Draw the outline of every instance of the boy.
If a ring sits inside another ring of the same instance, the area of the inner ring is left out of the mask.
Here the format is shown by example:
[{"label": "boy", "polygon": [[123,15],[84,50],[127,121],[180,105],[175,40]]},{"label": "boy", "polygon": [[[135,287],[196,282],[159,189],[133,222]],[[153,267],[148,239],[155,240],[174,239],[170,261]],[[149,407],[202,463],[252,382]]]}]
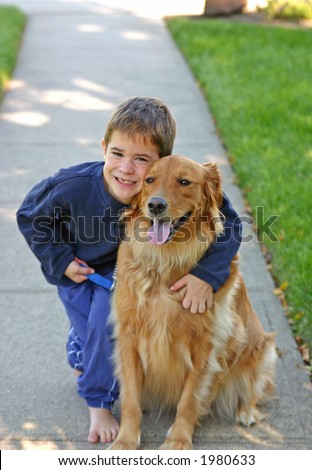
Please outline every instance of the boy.
[{"label": "boy", "polygon": [[[19,227],[31,249],[40,261],[42,271],[49,283],[57,285],[59,296],[65,307],[70,323],[70,330],[67,345],[68,362],[76,372],[79,395],[86,400],[90,414],[89,442],[110,442],[116,438],[119,426],[111,411],[113,403],[118,397],[118,385],[114,376],[111,360],[112,350],[111,331],[107,320],[109,313],[110,290],[92,281],[88,276],[96,273],[105,277],[105,281],[111,281],[120,238],[118,220],[120,211],[131,202],[141,189],[147,170],[153,161],[171,154],[176,130],[175,122],[168,108],[159,100],[147,97],[137,97],[129,99],[117,107],[108,124],[102,144],[105,162],[89,162],[65,169],[39,183],[29,192],[17,214]],[[174,291],[186,287],[183,307],[193,313],[200,313],[212,304],[212,294],[228,279],[230,263],[240,245],[240,220],[225,195],[222,210],[225,217],[225,233],[221,240],[211,248],[193,271],[170,287]]]}]

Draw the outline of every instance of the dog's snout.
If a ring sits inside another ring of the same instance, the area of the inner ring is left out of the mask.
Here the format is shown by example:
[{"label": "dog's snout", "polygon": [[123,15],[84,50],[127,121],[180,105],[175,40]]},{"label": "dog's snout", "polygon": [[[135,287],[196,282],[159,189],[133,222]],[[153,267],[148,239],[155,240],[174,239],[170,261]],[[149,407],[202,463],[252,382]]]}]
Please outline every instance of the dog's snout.
[{"label": "dog's snout", "polygon": [[147,205],[150,213],[156,216],[162,213],[166,210],[168,205],[166,200],[164,198],[160,197],[152,197],[148,202],[148,204]]}]

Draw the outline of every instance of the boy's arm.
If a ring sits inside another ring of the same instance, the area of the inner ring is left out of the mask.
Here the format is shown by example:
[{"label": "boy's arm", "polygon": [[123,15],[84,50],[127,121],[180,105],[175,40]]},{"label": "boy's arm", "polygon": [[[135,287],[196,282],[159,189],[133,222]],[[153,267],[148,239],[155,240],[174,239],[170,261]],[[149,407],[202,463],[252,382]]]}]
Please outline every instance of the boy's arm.
[{"label": "boy's arm", "polygon": [[58,219],[57,210],[60,204],[54,200],[52,196],[53,191],[48,178],[34,187],[27,195],[21,206],[17,212],[17,220],[19,228],[31,250],[40,262],[43,270],[47,278],[51,277],[61,279],[70,264],[74,261],[75,256],[71,246],[65,243],[62,239],[60,228],[60,222]]},{"label": "boy's arm", "polygon": [[186,285],[186,291],[183,303],[184,308],[188,308],[193,313],[202,313],[207,308],[211,307],[213,291],[216,292],[225,283],[229,276],[231,262],[238,250],[241,242],[242,223],[238,215],[233,208],[227,196],[223,193],[223,201],[221,211],[225,217],[224,224],[224,233],[218,237],[215,243],[211,246],[197,265],[192,271],[174,284],[171,288],[173,290],[178,290]]},{"label": "boy's arm", "polygon": [[224,284],[228,278],[230,273],[230,265],[240,246],[242,235],[242,223],[238,215],[226,195],[223,192],[223,203],[222,201],[221,211],[225,218],[224,223],[224,233],[217,237],[216,242],[211,246],[197,265],[191,272],[191,274],[209,283],[213,288],[214,292],[217,292]]}]

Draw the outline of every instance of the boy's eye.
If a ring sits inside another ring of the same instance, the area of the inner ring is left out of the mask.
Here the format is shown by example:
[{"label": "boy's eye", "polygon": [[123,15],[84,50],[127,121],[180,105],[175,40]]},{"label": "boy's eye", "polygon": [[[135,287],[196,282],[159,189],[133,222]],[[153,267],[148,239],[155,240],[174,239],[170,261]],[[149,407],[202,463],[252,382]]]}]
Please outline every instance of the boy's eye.
[{"label": "boy's eye", "polygon": [[115,151],[113,152],[112,152],[114,156],[121,157],[124,155],[120,152]]},{"label": "boy's eye", "polygon": [[150,177],[146,178],[145,182],[148,184],[151,184],[154,180],[154,178],[153,177]]},{"label": "boy's eye", "polygon": [[137,157],[137,161],[143,162],[147,162],[148,160],[144,157]]},{"label": "boy's eye", "polygon": [[182,186],[187,186],[191,185],[191,182],[188,180],[184,178],[182,178],[178,180],[178,183]]}]

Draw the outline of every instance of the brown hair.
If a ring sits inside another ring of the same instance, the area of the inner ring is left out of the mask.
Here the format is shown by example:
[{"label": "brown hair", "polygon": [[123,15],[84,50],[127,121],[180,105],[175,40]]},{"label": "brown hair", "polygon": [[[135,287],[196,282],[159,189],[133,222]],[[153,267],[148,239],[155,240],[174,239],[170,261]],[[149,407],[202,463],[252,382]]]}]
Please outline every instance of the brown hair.
[{"label": "brown hair", "polygon": [[127,135],[131,138],[139,135],[150,140],[158,148],[160,157],[163,157],[171,154],[176,133],[176,126],[175,121],[171,113],[165,104],[158,99],[147,97],[132,97],[117,106],[110,119],[104,136],[104,140],[107,146],[111,139],[113,131],[116,130]]}]

